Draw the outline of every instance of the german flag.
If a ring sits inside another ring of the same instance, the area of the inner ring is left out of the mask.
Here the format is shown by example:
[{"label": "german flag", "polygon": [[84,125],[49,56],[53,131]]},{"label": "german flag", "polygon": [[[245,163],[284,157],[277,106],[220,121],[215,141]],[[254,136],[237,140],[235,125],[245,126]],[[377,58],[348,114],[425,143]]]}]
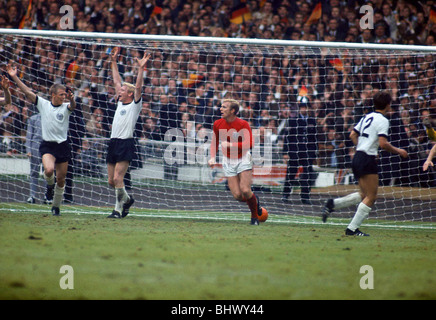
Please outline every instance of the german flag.
[{"label": "german flag", "polygon": [[436,24],[436,11],[434,9],[430,9],[429,20],[431,23]]},{"label": "german flag", "polygon": [[299,91],[298,95],[302,97],[303,97],[307,96],[308,92],[308,90],[305,85],[302,85],[302,86]]},{"label": "german flag", "polygon": [[261,0],[259,3],[259,8],[263,8],[264,5],[267,0]]},{"label": "german flag", "polygon": [[162,7],[156,6],[154,6],[153,10],[150,16],[150,18],[151,18],[157,15],[157,14],[161,14],[162,10]]},{"label": "german flag", "polygon": [[188,79],[184,79],[182,80],[182,84],[184,88],[191,88],[203,80],[204,77],[201,75],[194,74],[190,74]]},{"label": "german flag", "polygon": [[235,0],[234,3],[231,14],[230,20],[232,23],[241,24],[252,19],[251,13],[248,7],[247,8],[246,0]]},{"label": "german flag", "polygon": [[308,19],[305,23],[307,25],[311,25],[317,22],[322,16],[322,5],[320,1],[315,7]]},{"label": "german flag", "polygon": [[26,11],[21,20],[19,24],[19,29],[23,29],[27,22],[30,21],[32,12],[32,0],[29,0],[28,6]]},{"label": "german flag", "polygon": [[65,82],[69,81],[73,81],[74,80],[79,69],[79,67],[74,59],[69,65],[66,70],[65,75],[66,80]]},{"label": "german flag", "polygon": [[344,70],[344,66],[342,60],[339,58],[334,58],[336,59],[329,60],[330,64],[338,71],[342,71]]}]

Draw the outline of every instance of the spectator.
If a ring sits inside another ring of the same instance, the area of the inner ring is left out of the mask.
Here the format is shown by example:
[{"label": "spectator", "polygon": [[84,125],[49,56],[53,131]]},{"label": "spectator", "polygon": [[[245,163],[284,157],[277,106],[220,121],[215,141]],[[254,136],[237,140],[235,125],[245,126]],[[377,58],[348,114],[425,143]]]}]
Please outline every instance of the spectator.
[{"label": "spectator", "polygon": [[340,23],[340,21],[336,18],[331,18],[328,23],[327,32],[326,36],[331,37],[330,41],[337,41],[341,42],[345,40],[345,38],[347,30],[345,27],[341,28]]},{"label": "spectator", "polygon": [[373,34],[372,33],[371,29],[364,29],[360,35],[358,37],[358,42],[365,43],[370,43],[374,42]]},{"label": "spectator", "polygon": [[317,136],[315,119],[310,116],[308,112],[308,107],[307,103],[303,102],[299,104],[299,111],[297,117],[288,119],[287,132],[284,144],[284,158],[287,162],[287,170],[285,183],[282,195],[282,201],[287,202],[289,196],[297,174],[299,166],[303,166],[303,171],[299,177],[301,187],[300,196],[303,204],[311,204],[310,199],[310,194],[311,188],[315,180],[315,175],[312,165],[316,159],[317,147],[316,137]]},{"label": "spectator", "polygon": [[100,108],[95,108],[90,118],[85,125],[85,134],[86,138],[90,138],[92,139],[87,139],[86,146],[96,151],[97,159],[102,160],[106,145],[104,138],[108,137],[107,136],[107,130],[104,123],[104,111]]},{"label": "spectator", "polygon": [[[2,76],[0,84],[2,89],[4,92],[4,98],[0,98],[0,106],[6,106],[5,111],[1,110],[0,119],[0,135],[7,136],[11,129],[9,126],[13,113],[11,102],[12,102],[11,95],[9,88],[9,81],[6,76]],[[5,138],[1,143],[0,147],[7,148],[10,142]]]},{"label": "spectator", "polygon": [[85,130],[84,117],[81,104],[77,104],[76,108],[70,116],[68,135],[68,141],[71,147],[71,157],[68,162],[67,174],[65,180],[64,203],[74,203],[73,191],[74,177],[75,173],[80,172],[80,168],[76,161],[80,152],[82,144],[82,139],[85,134]]},{"label": "spectator", "polygon": [[424,110],[421,110],[421,114],[420,121],[418,125],[419,128],[425,130],[427,134],[429,139],[432,141],[436,141],[436,130],[434,129],[436,126],[436,119],[432,119],[431,115],[430,110],[426,109],[422,109]]},{"label": "spectator", "polygon": [[142,144],[145,144],[145,152],[146,156],[151,157],[155,157],[157,158],[160,154],[160,150],[161,150],[159,145],[154,142],[163,140],[163,135],[158,126],[155,118],[146,118],[143,128]]},{"label": "spectator", "polygon": [[425,162],[432,147],[432,144],[428,141],[427,136],[424,130],[419,130],[415,124],[412,124],[409,129],[408,134],[410,139],[408,152],[410,160],[409,161],[409,171],[407,176],[409,180],[410,185],[414,187],[422,187],[426,188],[435,186],[435,179],[433,171],[427,171],[423,170],[423,166]]},{"label": "spectator", "polygon": [[97,150],[92,147],[93,143],[92,143],[86,138],[82,139],[82,144],[80,149],[76,160],[77,162],[77,167],[80,168],[80,173],[88,177],[101,177],[99,165],[98,160],[98,155]]},{"label": "spectator", "polygon": [[[38,188],[38,183],[42,161],[41,156],[39,152],[39,147],[42,140],[41,113],[36,113],[28,119],[27,127],[26,142],[26,147],[27,155],[29,159],[30,163],[30,176],[29,174],[30,194],[27,200],[28,203],[36,203]],[[47,204],[47,199],[43,201]]]},{"label": "spectator", "polygon": [[324,139],[319,141],[318,146],[319,146],[318,151],[318,158],[320,160],[316,163],[320,166],[334,168],[338,167],[338,160],[336,154],[336,150],[338,150],[339,144],[338,146],[335,140],[336,138],[336,132],[334,128],[328,128],[325,134]]}]

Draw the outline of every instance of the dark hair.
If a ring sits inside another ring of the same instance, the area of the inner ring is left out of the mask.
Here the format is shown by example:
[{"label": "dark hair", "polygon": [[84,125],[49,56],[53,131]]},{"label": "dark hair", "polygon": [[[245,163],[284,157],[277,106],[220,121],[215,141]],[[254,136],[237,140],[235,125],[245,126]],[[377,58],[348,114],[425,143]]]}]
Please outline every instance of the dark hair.
[{"label": "dark hair", "polygon": [[391,104],[392,99],[391,95],[387,92],[384,91],[380,91],[375,94],[374,93],[373,100],[374,108],[377,110],[384,110],[387,106]]}]

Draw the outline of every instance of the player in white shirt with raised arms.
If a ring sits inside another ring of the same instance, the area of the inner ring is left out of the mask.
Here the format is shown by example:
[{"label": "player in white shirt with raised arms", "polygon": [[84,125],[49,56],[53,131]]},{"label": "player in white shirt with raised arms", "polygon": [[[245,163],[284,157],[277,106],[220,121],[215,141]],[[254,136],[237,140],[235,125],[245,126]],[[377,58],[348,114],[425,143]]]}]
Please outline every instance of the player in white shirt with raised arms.
[{"label": "player in white shirt with raised arms", "polygon": [[[53,201],[51,211],[53,215],[60,216],[60,208],[65,186],[65,179],[67,172],[68,162],[71,157],[71,148],[67,140],[68,129],[69,125],[69,117],[76,107],[76,104],[73,92],[60,84],[55,84],[50,87],[49,92],[50,100],[47,100],[37,95],[22,82],[17,75],[17,70],[16,66],[8,65],[7,70],[10,76],[31,103],[35,104],[41,115],[42,139],[39,150],[42,157],[42,162],[44,169],[44,177],[47,182],[48,186],[46,197],[52,197]],[[67,98],[68,102],[64,102]]]},{"label": "player in white shirt with raised arms", "polygon": [[116,200],[115,207],[112,213],[108,218],[120,218],[124,217],[129,213],[129,209],[134,202],[133,197],[128,195],[125,189],[124,178],[130,163],[134,156],[135,148],[133,136],[135,127],[142,107],[142,98],[143,78],[144,68],[151,55],[145,53],[142,59],[136,58],[138,66],[138,73],[135,85],[121,81],[117,63],[118,58],[119,48],[116,47],[111,50],[111,68],[116,92],[117,102],[117,106],[113,120],[111,133],[106,160],[108,173],[108,184],[115,189],[115,194]]},{"label": "player in white shirt with raised arms", "polygon": [[360,231],[359,228],[364,220],[368,217],[372,207],[376,201],[379,182],[377,161],[376,159],[379,147],[391,153],[398,154],[403,158],[407,158],[408,154],[406,150],[397,148],[388,143],[389,121],[385,116],[390,110],[391,98],[390,94],[386,92],[378,92],[373,97],[374,111],[364,116],[354,128],[350,135],[351,139],[356,146],[356,152],[353,158],[352,165],[352,169],[356,180],[358,180],[360,191],[340,198],[330,199],[326,202],[322,215],[323,222],[326,222],[327,218],[334,210],[358,204],[357,210],[353,218],[345,231],[345,235],[370,236]]}]

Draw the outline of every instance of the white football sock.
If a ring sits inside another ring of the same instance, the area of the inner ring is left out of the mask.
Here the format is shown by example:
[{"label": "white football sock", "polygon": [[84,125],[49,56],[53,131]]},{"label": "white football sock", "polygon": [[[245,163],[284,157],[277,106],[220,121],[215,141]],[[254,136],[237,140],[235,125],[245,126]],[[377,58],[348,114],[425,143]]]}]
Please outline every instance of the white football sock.
[{"label": "white football sock", "polygon": [[53,173],[51,177],[48,177],[45,172],[44,170],[43,176],[44,174],[44,179],[46,180],[48,185],[53,185],[55,182],[55,176]]},{"label": "white football sock", "polygon": [[53,200],[53,207],[58,207],[59,209],[63,196],[65,187],[61,188],[56,184],[55,186]]},{"label": "white football sock", "polygon": [[358,206],[357,210],[353,218],[348,226],[349,230],[354,231],[361,226],[362,222],[369,216],[369,212],[371,211],[371,207],[369,207],[362,202],[358,205]]},{"label": "white football sock", "polygon": [[362,199],[359,192],[356,192],[340,198],[334,199],[334,209],[339,209],[351,206],[352,205],[357,205],[360,201],[361,203]]},{"label": "white football sock", "polygon": [[124,187],[120,188],[115,188],[116,202],[115,207],[115,211],[120,212],[121,214],[123,204],[129,200],[129,197]]}]

